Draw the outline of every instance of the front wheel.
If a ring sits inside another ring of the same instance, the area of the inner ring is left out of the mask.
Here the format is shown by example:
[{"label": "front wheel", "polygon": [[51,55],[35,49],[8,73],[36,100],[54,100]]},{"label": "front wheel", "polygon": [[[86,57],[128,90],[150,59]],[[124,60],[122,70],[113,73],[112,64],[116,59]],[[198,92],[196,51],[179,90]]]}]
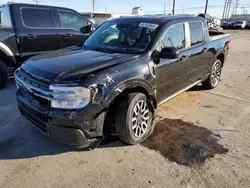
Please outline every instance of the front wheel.
[{"label": "front wheel", "polygon": [[222,71],[222,68],[223,66],[221,61],[217,59],[212,67],[211,72],[208,79],[202,83],[206,90],[207,89],[213,89],[213,88],[217,87],[218,83],[219,83]]},{"label": "front wheel", "polygon": [[118,106],[117,110],[118,110],[116,115],[115,120],[116,131],[120,139],[125,143],[131,145],[135,145],[144,141],[152,132],[154,128],[154,122],[153,113],[149,105],[147,98],[144,94],[140,93],[132,93],[127,96]]}]

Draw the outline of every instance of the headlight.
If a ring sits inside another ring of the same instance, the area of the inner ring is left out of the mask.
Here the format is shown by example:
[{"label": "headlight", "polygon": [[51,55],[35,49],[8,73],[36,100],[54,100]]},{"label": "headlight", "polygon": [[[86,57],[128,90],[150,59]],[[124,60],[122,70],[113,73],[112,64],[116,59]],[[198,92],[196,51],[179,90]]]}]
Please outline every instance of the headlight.
[{"label": "headlight", "polygon": [[49,89],[52,91],[52,95],[51,106],[52,108],[69,109],[77,109],[85,107],[90,101],[91,99],[91,93],[89,89],[88,88],[80,87],[66,87],[50,85]]}]

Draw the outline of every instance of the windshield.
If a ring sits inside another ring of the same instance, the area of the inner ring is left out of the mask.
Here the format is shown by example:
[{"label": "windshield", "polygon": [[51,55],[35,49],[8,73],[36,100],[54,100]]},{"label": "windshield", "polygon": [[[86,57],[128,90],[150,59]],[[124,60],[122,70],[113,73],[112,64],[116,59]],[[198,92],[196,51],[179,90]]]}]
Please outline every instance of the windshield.
[{"label": "windshield", "polygon": [[87,49],[91,50],[104,51],[110,53],[124,53],[139,54],[143,52],[147,47],[151,41],[155,33],[158,26],[157,24],[138,22],[128,23],[124,23],[106,22],[101,26],[85,41],[84,46]]}]

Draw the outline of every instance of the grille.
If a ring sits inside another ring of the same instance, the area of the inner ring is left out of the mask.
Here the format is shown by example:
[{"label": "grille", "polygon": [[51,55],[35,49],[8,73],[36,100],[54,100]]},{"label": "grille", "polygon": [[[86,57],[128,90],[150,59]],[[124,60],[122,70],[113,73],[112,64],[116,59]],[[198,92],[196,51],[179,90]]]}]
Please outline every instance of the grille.
[{"label": "grille", "polygon": [[49,93],[49,83],[46,83],[39,80],[35,78],[29,74],[25,72],[20,68],[15,72],[15,76],[16,82],[19,87],[18,91],[22,96],[25,100],[34,106],[41,110],[46,110],[49,106],[50,103],[48,99],[45,94]]},{"label": "grille", "polygon": [[29,84],[37,88],[41,88],[40,89],[48,91],[49,89],[49,85],[51,84],[43,82],[35,78],[29,74],[25,72],[21,67],[20,70],[19,68],[17,72],[16,70],[15,76]]},{"label": "grille", "polygon": [[20,109],[21,114],[22,114],[29,120],[38,128],[45,133],[47,133],[46,125],[43,121],[39,120],[31,115],[26,111],[21,108]]}]

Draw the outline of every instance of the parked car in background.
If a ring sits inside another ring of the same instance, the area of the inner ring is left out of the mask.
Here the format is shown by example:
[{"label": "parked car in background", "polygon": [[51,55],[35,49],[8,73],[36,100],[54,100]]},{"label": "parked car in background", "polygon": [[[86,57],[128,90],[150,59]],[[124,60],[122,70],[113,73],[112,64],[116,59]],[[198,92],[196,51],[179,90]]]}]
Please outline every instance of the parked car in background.
[{"label": "parked car in background", "polygon": [[246,25],[246,28],[250,29],[250,20],[249,20]]},{"label": "parked car in background", "polygon": [[30,58],[15,72],[15,78],[17,85],[16,95],[20,112],[41,132],[59,142],[68,144],[77,147],[96,147],[104,137],[111,133],[117,133],[119,137],[124,143],[132,145],[142,142],[151,134],[154,128],[157,107],[179,94],[200,83],[207,89],[215,88],[219,83],[222,70],[228,55],[230,39],[229,35],[215,31],[208,31],[206,20],[200,17],[182,16],[137,16],[135,17],[124,17],[107,21],[89,36],[82,45],[46,53]]},{"label": "parked car in background", "polygon": [[202,17],[206,19],[209,31],[210,30],[214,30],[219,31],[224,29],[221,27],[221,20],[210,16],[209,14],[199,14],[198,17]]},{"label": "parked car in background", "polygon": [[22,4],[17,4],[12,4],[0,5],[0,89],[4,87],[8,80],[9,76],[13,75],[14,70],[21,65],[21,63],[30,57],[44,52],[58,49],[80,44],[94,29],[92,23],[87,19],[77,12],[67,8],[38,5]]},{"label": "parked car in background", "polygon": [[231,21],[227,23],[227,29],[233,29],[234,27],[235,21]]},{"label": "parked car in background", "polygon": [[223,23],[222,21],[221,27],[224,29],[233,29],[234,23],[236,22],[232,21],[224,21]]},{"label": "parked car in background", "polygon": [[220,26],[224,29],[227,29],[228,25],[229,24],[225,21],[223,21]]},{"label": "parked car in background", "polygon": [[235,21],[234,25],[233,26],[234,29],[244,29],[246,26],[246,21]]}]

